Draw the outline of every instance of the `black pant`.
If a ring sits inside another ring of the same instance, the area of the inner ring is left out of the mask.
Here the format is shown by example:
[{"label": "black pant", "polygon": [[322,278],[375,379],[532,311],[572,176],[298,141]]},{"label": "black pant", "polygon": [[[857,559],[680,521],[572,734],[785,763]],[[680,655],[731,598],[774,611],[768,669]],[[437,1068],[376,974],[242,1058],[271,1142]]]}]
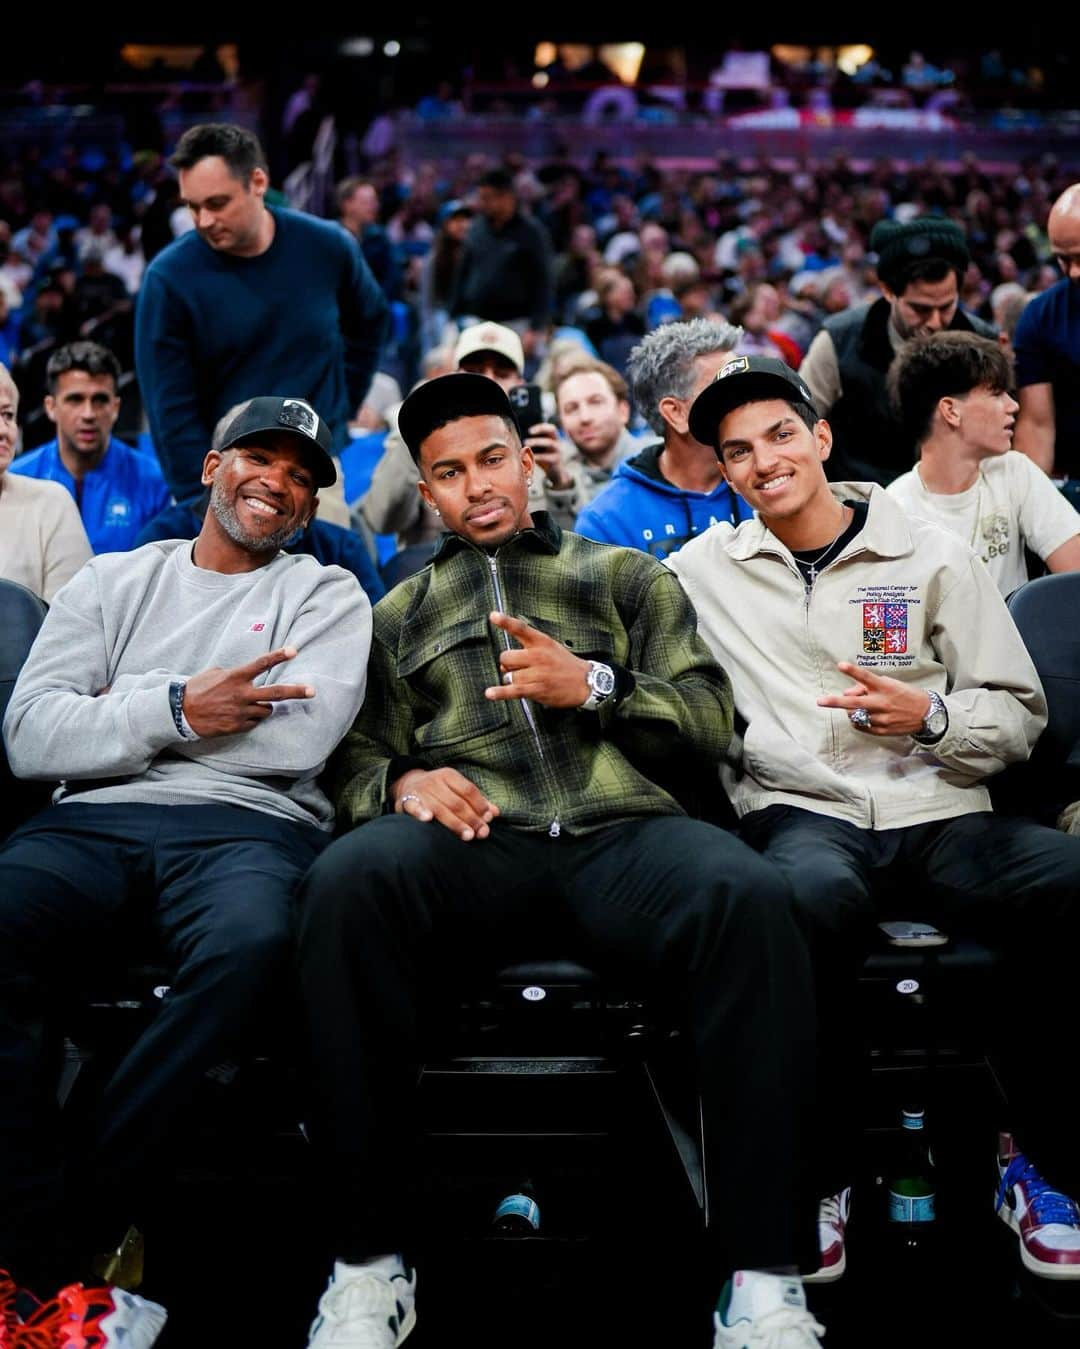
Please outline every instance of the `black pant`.
[{"label": "black pant", "polygon": [[1019,1143],[1054,1185],[1080,1193],[1080,1168],[1073,1113],[1066,1105],[1060,1081],[1076,1069],[1069,1048],[1075,1016],[1076,967],[1080,921],[1080,839],[1026,820],[981,812],[900,829],[876,831],[782,804],[745,817],[741,834],[788,876],[802,923],[811,936],[818,994],[819,1091],[835,1123],[818,1147],[819,1189],[829,1194],[848,1182],[859,1115],[856,1087],[860,1074],[852,1020],[858,964],[865,951],[867,931],[880,915],[874,879],[888,869],[891,896],[911,887],[910,918],[939,918],[948,930],[965,930],[1008,952],[1011,962],[1002,986],[1009,1003],[1002,1014],[1001,1073]]},{"label": "black pant", "polygon": [[314,1081],[310,1129],[329,1170],[330,1215],[337,1255],[350,1260],[409,1247],[408,1215],[394,1190],[415,1163],[406,1142],[413,1130],[413,1095],[420,1056],[418,1010],[424,970],[433,958],[444,971],[479,962],[491,969],[500,961],[551,950],[553,933],[571,954],[599,968],[640,978],[677,996],[693,1036],[700,1082],[715,1240],[728,1267],[764,1268],[814,1260],[813,1207],[802,1190],[802,1141],[811,1104],[814,1040],[813,995],[805,942],[792,916],[790,895],[779,873],[731,835],[704,823],[677,817],[650,818],[556,841],[495,823],[486,840],[465,843],[439,825],[393,814],[370,822],[334,843],[317,861],[302,888],[300,975],[309,1018]]},{"label": "black pant", "polygon": [[[327,839],[323,832],[241,807],[67,803],[46,810],[16,831],[0,851],[0,1262],[26,1281],[70,1277],[65,1265],[85,1242],[86,1256],[101,1242],[116,1242],[151,1184],[151,1167],[201,1075],[240,1043],[279,981],[289,978],[292,943],[292,897],[298,881]],[[72,1178],[71,1196],[66,1198],[56,1093],[56,1057],[47,1051],[56,980],[96,973],[101,937],[137,927],[140,910],[162,941],[174,972],[171,990],[149,1027],[123,1059],[105,1088],[85,1170]]]}]

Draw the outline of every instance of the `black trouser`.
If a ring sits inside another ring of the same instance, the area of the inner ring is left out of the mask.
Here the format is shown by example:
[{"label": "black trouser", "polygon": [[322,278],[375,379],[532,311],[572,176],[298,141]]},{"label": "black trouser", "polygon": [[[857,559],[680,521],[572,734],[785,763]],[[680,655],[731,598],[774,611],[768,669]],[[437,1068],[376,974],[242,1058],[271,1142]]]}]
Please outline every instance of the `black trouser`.
[{"label": "black trouser", "polygon": [[900,829],[876,831],[782,804],[745,817],[742,835],[788,876],[803,925],[811,934],[818,994],[819,1094],[835,1122],[818,1148],[819,1189],[827,1195],[849,1182],[860,1113],[857,1086],[862,1073],[852,1024],[857,975],[869,927],[880,916],[873,878],[889,868],[890,892],[910,883],[913,895],[910,918],[939,918],[948,930],[966,930],[1009,952],[1011,962],[1002,986],[1008,1002],[1000,1019],[1002,1079],[1020,1144],[1054,1185],[1080,1194],[1080,1163],[1073,1112],[1066,1107],[1061,1078],[1076,1071],[1069,1045],[1075,1020],[1077,938],[1080,927],[1080,839],[1021,819],[980,812]]},{"label": "black trouser", "polygon": [[[65,1263],[119,1238],[133,1214],[137,1196],[145,1202],[162,1145],[203,1073],[237,1047],[279,982],[290,979],[292,899],[298,881],[327,839],[322,832],[253,810],[218,806],[67,803],[47,809],[15,832],[0,852],[0,1263],[27,1281],[70,1277]],[[147,918],[163,943],[173,974],[170,994],[106,1085],[85,1166],[65,1184],[57,1104],[57,1061],[47,1050],[57,982],[97,972],[101,937],[146,925]]]},{"label": "black trouser", "polygon": [[655,817],[557,840],[495,824],[488,839],[465,843],[441,826],[394,814],[374,820],[335,842],[317,861],[302,888],[300,975],[309,1018],[314,1073],[311,1133],[328,1168],[329,1216],[337,1256],[350,1260],[410,1247],[407,1205],[400,1202],[400,1178],[412,1169],[413,1097],[420,1055],[418,1009],[425,970],[434,959],[445,972],[550,951],[554,933],[572,954],[598,968],[636,977],[678,997],[693,1038],[701,1090],[714,1239],[726,1267],[760,1268],[815,1261],[812,1203],[804,1183],[802,1142],[811,1105],[814,1040],[813,996],[806,945],[793,917],[788,889],[777,871],[728,833],[682,817]]}]

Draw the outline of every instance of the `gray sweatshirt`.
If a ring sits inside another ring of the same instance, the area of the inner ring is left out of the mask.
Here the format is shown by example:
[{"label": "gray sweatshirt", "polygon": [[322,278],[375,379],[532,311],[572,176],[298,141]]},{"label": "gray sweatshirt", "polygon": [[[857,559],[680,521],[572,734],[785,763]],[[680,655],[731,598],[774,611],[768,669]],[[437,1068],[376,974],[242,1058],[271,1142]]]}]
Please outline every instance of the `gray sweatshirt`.
[{"label": "gray sweatshirt", "polygon": [[[58,592],[15,686],[3,727],[10,764],[19,778],[63,780],[55,800],[165,804],[227,804],[261,810],[303,824],[331,828],[332,810],[316,781],[329,755],[351,725],[363,700],[371,635],[371,605],[352,574],[304,555],[278,554],[269,564],[250,573],[224,574],[194,566],[191,541],[153,542],[135,551],[95,556]],[[170,683],[213,667],[232,668],[285,645],[297,648],[298,656],[258,677],[256,684],[293,683],[314,686],[316,697],[273,704],[273,714],[246,733],[186,740],[175,726],[168,695]]]}]

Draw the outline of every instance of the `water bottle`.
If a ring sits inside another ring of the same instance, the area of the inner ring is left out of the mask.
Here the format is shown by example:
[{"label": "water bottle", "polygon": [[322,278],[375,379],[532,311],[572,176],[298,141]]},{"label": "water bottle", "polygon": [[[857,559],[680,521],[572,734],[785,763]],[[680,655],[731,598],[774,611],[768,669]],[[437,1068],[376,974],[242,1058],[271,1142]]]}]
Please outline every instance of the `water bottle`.
[{"label": "water bottle", "polygon": [[524,1180],[516,1191],[505,1196],[495,1210],[492,1227],[492,1236],[501,1239],[517,1239],[537,1235],[540,1225],[540,1210],[536,1200],[534,1188],[530,1180]]},{"label": "water bottle", "polygon": [[936,1188],[933,1157],[925,1122],[925,1113],[922,1107],[910,1107],[902,1111],[902,1137],[896,1163],[889,1180],[888,1203],[888,1219],[895,1244],[902,1249],[913,1252],[923,1248],[934,1229]]}]

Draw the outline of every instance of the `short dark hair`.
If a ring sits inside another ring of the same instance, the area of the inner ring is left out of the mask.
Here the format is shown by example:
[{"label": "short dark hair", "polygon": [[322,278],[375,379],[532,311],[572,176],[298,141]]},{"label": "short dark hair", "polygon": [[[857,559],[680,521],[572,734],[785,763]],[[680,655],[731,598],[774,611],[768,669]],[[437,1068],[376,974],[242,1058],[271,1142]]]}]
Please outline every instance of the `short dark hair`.
[{"label": "short dark hair", "polygon": [[963,331],[941,331],[927,338],[911,340],[903,346],[891,365],[887,379],[890,399],[907,436],[915,446],[920,446],[930,436],[934,416],[941,398],[961,397],[978,388],[987,388],[995,393],[1011,389],[1013,382],[1012,366],[1002,347],[993,340]]},{"label": "short dark hair", "polygon": [[267,159],[258,138],[243,126],[226,123],[205,123],[190,127],[181,137],[169,161],[171,167],[178,171],[191,168],[204,158],[216,156],[224,160],[232,176],[245,183],[249,182],[254,169],[258,168],[267,171]]},{"label": "short dark hair", "polygon": [[510,173],[502,168],[494,168],[484,173],[477,182],[477,186],[481,188],[485,187],[500,192],[514,192],[514,182]]},{"label": "short dark hair", "polygon": [[816,410],[808,403],[800,399],[787,400],[791,408],[808,429],[812,432],[821,418]]},{"label": "short dark hair", "polygon": [[[423,444],[432,434],[446,426],[473,415],[466,411],[450,410],[442,417],[435,417],[426,426],[419,441],[415,443],[415,448],[408,446],[411,455],[415,463],[419,464]],[[512,418],[497,414],[511,435],[511,440],[520,446],[523,441],[516,421]]]},{"label": "short dark hair", "polygon": [[122,372],[121,366],[115,355],[107,348],[97,343],[83,340],[70,343],[60,347],[50,356],[46,368],[47,391],[51,395],[55,394],[60,376],[70,371],[81,371],[93,376],[111,376],[116,391]]},{"label": "short dark hair", "polygon": [[951,272],[956,275],[958,286],[962,281],[966,268],[962,268],[957,264],[942,258],[928,258],[915,260],[896,266],[888,276],[882,275],[879,269],[879,278],[897,297],[901,297],[911,284],[922,281],[937,282],[945,280]]}]

